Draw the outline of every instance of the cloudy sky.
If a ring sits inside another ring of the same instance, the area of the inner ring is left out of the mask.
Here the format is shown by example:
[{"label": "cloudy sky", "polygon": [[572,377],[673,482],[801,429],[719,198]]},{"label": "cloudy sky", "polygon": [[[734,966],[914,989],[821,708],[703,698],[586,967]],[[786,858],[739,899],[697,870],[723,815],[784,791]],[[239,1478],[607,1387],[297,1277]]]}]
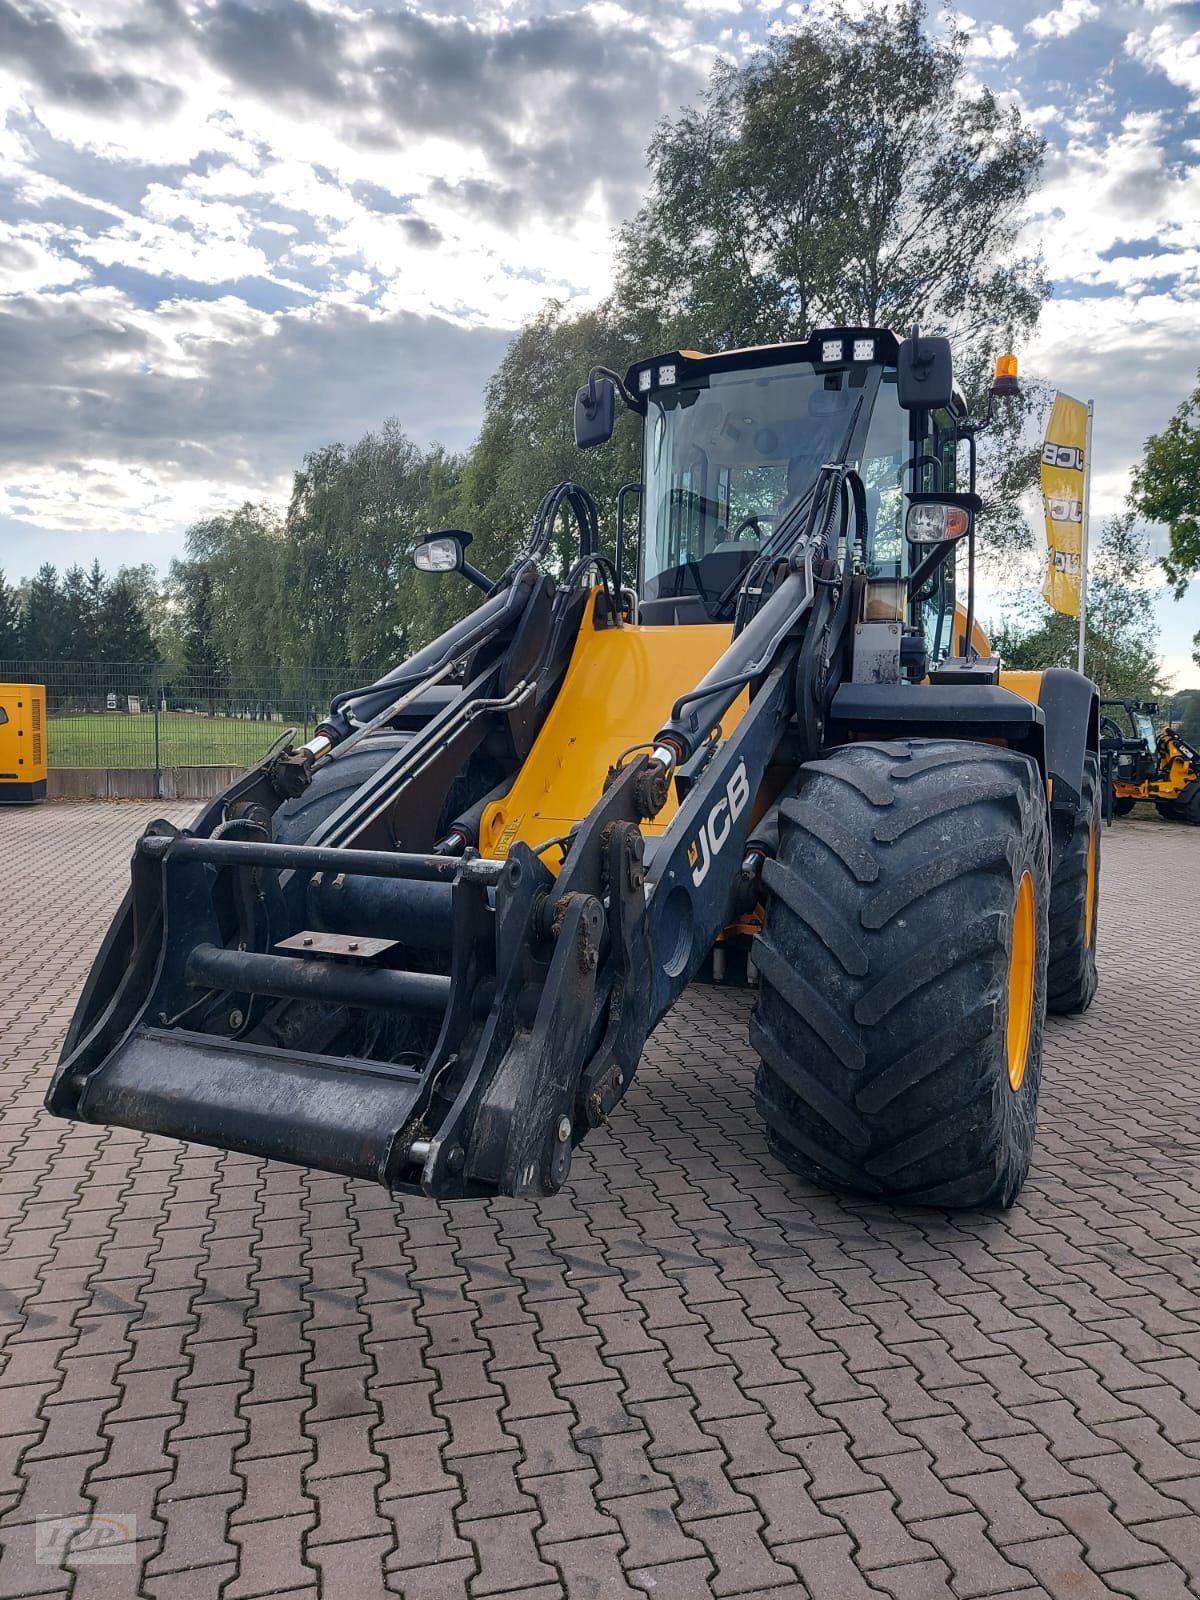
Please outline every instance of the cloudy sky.
[{"label": "cloudy sky", "polygon": [[[479,426],[482,388],[516,327],[549,296],[583,304],[607,290],[613,226],[636,207],[645,175],[643,151],[654,122],[694,98],[717,54],[741,58],[801,12],[786,0],[603,0],[581,5],[542,0],[362,4],[347,0],[0,0],[0,564],[17,577],[44,561],[169,561],[189,520],[248,498],[280,500],[305,449],[355,436],[395,414],[415,439],[466,446]],[[1042,244],[1056,292],[1023,365],[1097,406],[1093,510],[1115,509],[1146,434],[1161,427],[1196,379],[1200,301],[1200,6],[1160,0],[987,0],[959,17],[972,34],[972,71],[1021,105],[1052,146],[1028,234]],[[1181,607],[1163,599],[1164,650],[1179,685],[1200,682],[1187,646],[1200,614],[1195,592]]]}]

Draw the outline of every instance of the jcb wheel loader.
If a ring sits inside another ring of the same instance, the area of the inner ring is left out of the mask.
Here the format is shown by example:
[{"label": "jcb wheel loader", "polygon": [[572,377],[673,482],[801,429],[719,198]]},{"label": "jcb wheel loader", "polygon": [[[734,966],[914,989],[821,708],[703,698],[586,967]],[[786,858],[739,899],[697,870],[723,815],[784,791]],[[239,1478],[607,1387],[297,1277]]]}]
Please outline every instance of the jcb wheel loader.
[{"label": "jcb wheel loader", "polygon": [[1158,709],[1155,703],[1118,699],[1101,700],[1101,748],[1108,770],[1109,801],[1114,815],[1127,816],[1139,801],[1150,801],[1165,819],[1200,826],[1200,752],[1167,725],[1156,735],[1153,718]]},{"label": "jcb wheel loader", "polygon": [[[595,505],[578,485],[560,485],[541,502],[526,551],[494,582],[467,562],[465,533],[429,536],[414,557],[424,571],[457,571],[485,592],[478,609],[378,682],[338,694],[314,739],[245,773],[185,830],[153,822],[134,849],[131,888],[93,966],[47,1099],[53,1112],[292,1161],[439,1197],[550,1194],[567,1178],[573,1146],[607,1119],[628,1088],[651,1030],[708,962],[758,975],[751,1038],[762,1059],[756,1094],[773,1150],[793,1169],[830,1186],[945,1207],[1011,1203],[1030,1165],[1046,1009],[1083,1010],[1093,995],[1099,862],[1098,704],[1093,685],[1071,672],[1003,674],[974,620],[975,439],[943,339],[848,327],[815,332],[807,342],[705,356],[684,350],[637,363],[624,377],[596,368],[575,402],[576,442],[588,448],[611,438],[618,399],[643,418],[644,481],[621,492],[614,560],[599,552]],[[574,520],[580,557],[559,582],[547,573],[547,544],[560,515]],[[636,562],[629,555],[625,511],[641,505]],[[1015,363],[1004,357],[992,394],[1015,390]],[[956,600],[955,555],[967,549],[965,607]]]}]

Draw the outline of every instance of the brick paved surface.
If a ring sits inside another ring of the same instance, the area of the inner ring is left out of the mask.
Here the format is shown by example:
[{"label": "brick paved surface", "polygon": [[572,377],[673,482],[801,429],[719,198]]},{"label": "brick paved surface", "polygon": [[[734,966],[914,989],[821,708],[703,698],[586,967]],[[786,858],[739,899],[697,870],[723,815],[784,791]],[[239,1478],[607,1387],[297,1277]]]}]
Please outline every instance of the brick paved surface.
[{"label": "brick paved surface", "polygon": [[[129,846],[151,812],[128,804],[0,813],[5,898],[0,990],[3,1132],[0,1142],[0,1595],[252,1600],[254,1596],[698,1600],[710,1595],[912,1600],[1123,1596],[1154,1600],[1200,1595],[1200,1005],[1200,831],[1123,821],[1105,835],[1102,994],[1086,1018],[1051,1023],[1035,1173],[1007,1217],[923,1213],[831,1198],[785,1173],[769,1156],[752,1106],[745,993],[697,988],[655,1035],[627,1105],[576,1159],[569,1189],[545,1205],[392,1203],[383,1192],[329,1176],[46,1118],[39,1103],[76,991],[125,880]],[[91,1513],[136,1523],[136,1564],[36,1561],[35,1519]]]}]

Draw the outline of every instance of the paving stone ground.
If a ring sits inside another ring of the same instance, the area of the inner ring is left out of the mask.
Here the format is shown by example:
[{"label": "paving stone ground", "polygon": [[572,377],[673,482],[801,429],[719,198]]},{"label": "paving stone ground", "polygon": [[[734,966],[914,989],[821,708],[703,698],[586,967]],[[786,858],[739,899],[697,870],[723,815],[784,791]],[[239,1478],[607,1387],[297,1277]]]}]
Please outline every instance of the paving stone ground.
[{"label": "paving stone ground", "polygon": [[[1123,820],[1104,836],[1101,994],[1086,1017],[1050,1023],[1035,1171],[1008,1215],[946,1215],[833,1198],[788,1174],[769,1156],[753,1107],[746,992],[696,987],[655,1035],[625,1107],[576,1157],[569,1188],[547,1204],[393,1202],[382,1191],[322,1174],[47,1118],[40,1101],[78,987],[124,884],[130,845],[154,809],[128,803],[0,812],[5,891],[0,968],[0,1540],[0,1597],[402,1600],[702,1600],[708,1596],[825,1600],[972,1600],[990,1596],[1175,1600],[1200,1595],[1200,895],[1200,830]],[[92,1515],[136,1524],[135,1561],[36,1560],[37,1520]]]}]

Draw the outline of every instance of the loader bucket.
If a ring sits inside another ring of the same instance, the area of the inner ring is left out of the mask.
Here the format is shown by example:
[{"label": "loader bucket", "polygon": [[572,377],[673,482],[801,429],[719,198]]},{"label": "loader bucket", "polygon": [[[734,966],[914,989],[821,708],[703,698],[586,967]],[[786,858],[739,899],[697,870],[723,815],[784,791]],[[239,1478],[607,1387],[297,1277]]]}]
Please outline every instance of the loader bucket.
[{"label": "loader bucket", "polygon": [[[456,886],[480,896],[500,869],[480,862],[281,846],[260,840],[188,837],[158,822],[139,841],[133,863],[133,892],[115,935],[129,961],[111,996],[61,1063],[49,1096],[52,1111],[388,1182],[401,1158],[400,1133],[412,1123],[421,1097],[422,1073],[411,1063],[324,1052],[322,1034],[349,1009],[373,1019],[363,1042],[398,1018],[434,1040],[453,1009],[449,971],[403,970],[382,958],[396,950],[396,941],[313,932],[289,936],[281,875],[306,878],[352,871],[354,880],[392,885],[399,906],[408,887],[452,901]],[[229,941],[230,915],[243,917],[237,941]]]},{"label": "loader bucket", "polygon": [[[582,894],[552,928],[534,914],[553,878],[522,845],[506,861],[276,844],[260,838],[201,837],[159,821],[137,841],[131,893],[98,961],[46,1102],[56,1114],[123,1126],[367,1179],[401,1192],[540,1192],[566,1175],[573,1090],[555,1064],[579,1056],[589,1025],[603,911]],[[374,910],[387,896],[393,926],[404,929],[408,912],[421,923],[421,942],[293,927],[295,908],[333,880],[349,904]],[[430,949],[440,928],[446,948]]]}]

